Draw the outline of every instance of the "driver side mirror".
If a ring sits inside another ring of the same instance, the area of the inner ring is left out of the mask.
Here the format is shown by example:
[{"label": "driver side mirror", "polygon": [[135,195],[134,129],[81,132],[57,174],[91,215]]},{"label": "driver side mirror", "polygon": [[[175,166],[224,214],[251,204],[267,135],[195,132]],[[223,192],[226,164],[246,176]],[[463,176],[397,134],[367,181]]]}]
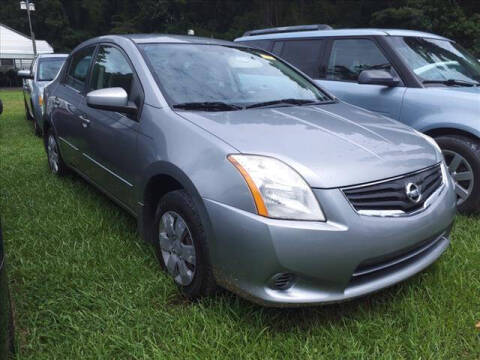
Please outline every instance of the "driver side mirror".
[{"label": "driver side mirror", "polygon": [[400,79],[395,77],[388,71],[382,69],[377,70],[371,69],[373,70],[363,70],[360,74],[358,78],[358,84],[364,84],[381,85],[390,87],[394,87],[400,85]]},{"label": "driver side mirror", "polygon": [[127,92],[123,88],[119,87],[115,87],[113,88],[106,88],[92,91],[86,94],[86,99],[87,105],[93,108],[104,110],[117,112],[124,113],[131,115],[136,115],[138,111],[137,106],[133,102],[129,102]]},{"label": "driver side mirror", "polygon": [[19,70],[17,73],[18,76],[25,79],[33,79],[33,75],[30,70]]}]

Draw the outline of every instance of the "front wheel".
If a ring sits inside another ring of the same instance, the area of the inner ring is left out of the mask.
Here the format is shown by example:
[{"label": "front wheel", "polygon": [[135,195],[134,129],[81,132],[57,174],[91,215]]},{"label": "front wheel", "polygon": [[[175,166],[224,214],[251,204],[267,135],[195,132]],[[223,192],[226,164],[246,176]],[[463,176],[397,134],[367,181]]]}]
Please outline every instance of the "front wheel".
[{"label": "front wheel", "polygon": [[480,211],[480,146],[479,142],[468,137],[457,135],[450,135],[448,136],[442,136],[435,138],[441,149],[450,173],[455,182],[455,189],[457,196],[457,206],[459,211],[467,214]]},{"label": "front wheel", "polygon": [[156,212],[154,226],[155,240],[154,244],[157,257],[162,268],[169,274],[185,296],[190,299],[196,299],[213,294],[216,287],[209,259],[206,235],[196,207],[191,197],[182,189],[165,194],[159,202]]}]

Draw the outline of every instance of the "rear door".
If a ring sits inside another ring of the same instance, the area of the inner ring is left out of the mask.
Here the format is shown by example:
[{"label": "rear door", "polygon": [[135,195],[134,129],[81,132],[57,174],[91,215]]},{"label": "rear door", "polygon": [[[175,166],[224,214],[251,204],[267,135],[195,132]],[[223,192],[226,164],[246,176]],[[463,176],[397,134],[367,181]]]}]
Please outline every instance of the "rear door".
[{"label": "rear door", "polygon": [[[87,162],[86,175],[105,191],[131,209],[135,208],[134,191],[135,176],[139,173],[136,148],[139,123],[136,117],[132,117],[116,112],[91,108],[85,103],[87,98],[83,97],[79,106],[81,111],[88,120],[84,129],[86,142],[83,152]],[[125,53],[117,46],[109,44],[100,45],[94,62],[88,91],[108,88],[121,87],[129,94],[129,101],[133,101],[140,110],[143,103],[143,91],[132,65]]]},{"label": "rear door", "polygon": [[24,96],[27,108],[27,112],[28,111],[30,116],[34,117],[34,114],[32,104],[33,80],[34,81],[36,69],[36,65],[38,62],[38,57],[36,57],[32,62],[31,66],[30,67],[30,72],[32,76],[32,79],[24,79],[23,82],[23,86]]},{"label": "rear door", "polygon": [[398,73],[385,54],[373,38],[334,38],[329,41],[327,61],[325,63],[325,74],[317,81],[320,85],[345,102],[353,104],[395,119],[399,119],[403,98],[406,88],[403,83],[399,86],[395,87],[389,87],[380,85],[358,84],[358,77],[361,71],[371,69],[385,69],[398,77]]},{"label": "rear door", "polygon": [[92,61],[95,50],[95,46],[91,46],[76,51],[70,58],[67,71],[64,78],[57,86],[52,96],[48,99],[49,105],[52,109],[51,117],[58,137],[60,149],[63,157],[67,164],[83,172],[85,169],[85,163],[82,158],[80,149],[84,148],[86,143],[85,132],[82,119],[84,114],[80,111],[79,106],[84,96],[86,84]]}]

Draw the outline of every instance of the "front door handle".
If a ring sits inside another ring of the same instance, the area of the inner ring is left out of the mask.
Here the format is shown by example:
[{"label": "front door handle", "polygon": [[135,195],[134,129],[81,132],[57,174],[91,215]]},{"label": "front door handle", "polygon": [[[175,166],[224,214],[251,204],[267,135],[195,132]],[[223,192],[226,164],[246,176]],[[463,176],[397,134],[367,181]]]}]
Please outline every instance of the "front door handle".
[{"label": "front door handle", "polygon": [[87,115],[81,115],[80,118],[82,122],[82,126],[85,128],[87,128],[90,124],[91,121],[85,116]]},{"label": "front door handle", "polygon": [[54,98],[53,102],[54,106],[59,106],[60,104],[60,100],[58,98]]}]

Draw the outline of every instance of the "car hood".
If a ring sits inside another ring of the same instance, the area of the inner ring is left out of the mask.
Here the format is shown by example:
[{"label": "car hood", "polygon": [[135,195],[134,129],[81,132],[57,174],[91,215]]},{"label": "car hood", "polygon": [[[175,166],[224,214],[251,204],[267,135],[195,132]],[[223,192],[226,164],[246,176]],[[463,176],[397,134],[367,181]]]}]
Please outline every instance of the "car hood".
[{"label": "car hood", "polygon": [[472,94],[472,100],[474,99],[479,102],[479,98],[478,95],[480,95],[480,87],[479,86],[475,87],[439,87],[434,89],[446,91],[451,91],[457,93]]},{"label": "car hood", "polygon": [[410,128],[391,119],[340,102],[327,105],[268,108],[221,112],[194,112],[182,111],[177,113],[223,140],[242,153],[267,155],[280,159],[296,169],[312,187],[321,188],[341,187],[375,181],[408,173],[433,165],[441,160],[440,155],[423,137]]}]

